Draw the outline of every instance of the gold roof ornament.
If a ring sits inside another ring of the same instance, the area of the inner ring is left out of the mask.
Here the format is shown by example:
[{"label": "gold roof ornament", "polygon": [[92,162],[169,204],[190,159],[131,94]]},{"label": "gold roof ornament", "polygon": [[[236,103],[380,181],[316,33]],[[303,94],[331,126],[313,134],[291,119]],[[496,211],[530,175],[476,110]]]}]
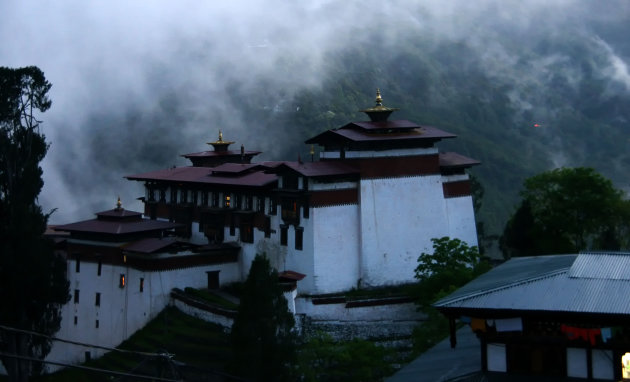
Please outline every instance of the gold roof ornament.
[{"label": "gold roof ornament", "polygon": [[223,139],[223,135],[221,130],[219,130],[218,140],[214,142],[207,142],[208,145],[212,145],[214,149],[214,151],[227,151],[229,145],[234,143],[234,141],[224,141]]},{"label": "gold roof ornament", "polygon": [[375,98],[376,105],[373,107],[365,109],[359,111],[366,113],[370,118],[372,122],[382,122],[386,121],[391,113],[400,109],[396,108],[391,108],[383,106],[381,93],[379,87],[376,90],[376,100]]},{"label": "gold roof ornament", "polygon": [[119,195],[117,201],[116,205],[116,209],[119,210],[123,209],[122,208],[122,203]]}]

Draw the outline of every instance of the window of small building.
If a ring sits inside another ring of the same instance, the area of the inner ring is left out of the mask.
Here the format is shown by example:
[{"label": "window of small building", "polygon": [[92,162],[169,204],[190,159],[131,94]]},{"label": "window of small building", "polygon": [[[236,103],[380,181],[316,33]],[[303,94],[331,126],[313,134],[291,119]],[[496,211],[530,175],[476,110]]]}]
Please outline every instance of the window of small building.
[{"label": "window of small building", "polygon": [[144,288],[144,278],[140,278],[140,282],[139,291],[142,292],[143,292]]},{"label": "window of small building", "polygon": [[282,201],[282,208],[281,215],[283,220],[287,220],[291,222],[295,221],[298,217],[298,207],[297,200],[287,199]]},{"label": "window of small building", "polygon": [[208,206],[208,193],[207,191],[203,191],[202,194],[201,203],[203,207]]},{"label": "window of small building", "polygon": [[99,328],[99,321],[98,318],[95,322],[95,328]]},{"label": "window of small building", "polygon": [[303,229],[302,227],[299,227],[295,228],[295,249],[298,250],[302,250],[303,248]]},{"label": "window of small building", "polygon": [[198,203],[199,198],[198,193],[199,195],[198,191],[194,190],[192,191],[191,192],[191,196],[192,200],[191,200],[193,205],[197,205]]},{"label": "window of small building", "polygon": [[288,226],[284,225],[281,225],[280,228],[280,244],[286,246],[288,241]]},{"label": "window of small building", "polygon": [[171,190],[171,194],[170,201],[172,204],[176,204],[177,202],[177,189],[173,188]]},{"label": "window of small building", "polygon": [[219,193],[217,192],[212,192],[212,207],[219,207]]},{"label": "window of small building", "polygon": [[283,188],[286,189],[298,189],[298,177],[294,175],[287,175],[283,177]]},{"label": "window of small building", "polygon": [[75,315],[74,318],[74,325],[77,325],[78,323],[78,316]]},{"label": "window of small building", "polygon": [[125,274],[120,274],[119,281],[119,288],[124,288],[126,283],[126,281]]},{"label": "window of small building", "polygon": [[165,189],[161,189],[160,192],[160,196],[159,201],[161,202],[165,202],[166,200],[166,191]]},{"label": "window of small building", "polygon": [[628,352],[623,355],[621,359],[622,361],[622,378],[625,379],[630,379],[630,352]]},{"label": "window of small building", "polygon": [[248,243],[253,243],[254,241],[254,232],[253,228],[251,224],[241,224],[240,230],[241,238],[241,242]]},{"label": "window of small building", "polygon": [[97,292],[95,295],[95,306],[100,306],[101,294],[102,293]]},{"label": "window of small building", "polygon": [[270,217],[265,217],[264,230],[264,234],[265,238],[269,238],[271,235],[271,221]]},{"label": "window of small building", "polygon": [[97,269],[97,276],[101,276],[102,270],[102,260],[100,259],[98,260]]},{"label": "window of small building", "polygon": [[77,252],[77,254],[74,254],[75,264],[75,272],[78,273],[80,272],[80,256]]},{"label": "window of small building", "polygon": [[155,189],[153,187],[149,187],[148,190],[148,198],[151,202],[155,201]]},{"label": "window of small building", "polygon": [[226,195],[224,199],[224,207],[226,208],[230,208],[231,206],[231,197],[230,195]]},{"label": "window of small building", "polygon": [[74,302],[75,304],[79,303],[79,295],[80,297],[79,289],[75,289],[74,292]]},{"label": "window of small building", "polygon": [[269,215],[276,215],[277,213],[277,200],[273,198],[270,198],[269,209]]},{"label": "window of small building", "polygon": [[253,197],[249,195],[244,197],[244,204],[245,202],[244,208],[246,210],[252,210],[253,204]]},{"label": "window of small building", "polygon": [[235,203],[234,208],[238,209],[242,209],[243,206],[242,205],[243,198],[242,197],[240,194],[236,194],[234,198]]},{"label": "window of small building", "polygon": [[187,203],[188,201],[188,195],[189,191],[187,190],[181,190],[180,197],[180,203]]},{"label": "window of small building", "polygon": [[265,199],[262,197],[257,197],[257,206],[256,210],[261,213],[264,213],[265,209]]}]

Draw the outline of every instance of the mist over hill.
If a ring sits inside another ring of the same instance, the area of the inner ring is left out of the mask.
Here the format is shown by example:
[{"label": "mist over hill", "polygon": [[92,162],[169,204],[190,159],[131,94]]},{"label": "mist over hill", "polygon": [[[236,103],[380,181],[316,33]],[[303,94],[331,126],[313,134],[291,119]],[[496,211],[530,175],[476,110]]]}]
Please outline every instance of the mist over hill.
[{"label": "mist over hill", "polygon": [[51,110],[44,115],[44,131],[52,145],[44,164],[46,186],[40,198],[45,208],[59,208],[52,218],[53,224],[91,217],[93,212],[113,207],[119,194],[128,208],[142,208],[134,199],[142,194],[141,185],[121,178],[125,175],[188,163],[180,154],[205,150],[221,128],[225,138],[245,145],[246,149],[265,151],[259,159],[307,159],[309,148],[302,142],[320,131],[366,117],[357,110],[373,105],[375,88],[381,88],[385,105],[402,109],[391,118],[409,119],[457,134],[459,138],[439,143],[443,150],[454,150],[484,162],[473,171],[486,189],[481,216],[491,234],[500,232],[516,201],[524,177],[558,166],[593,166],[621,188],[629,189],[626,171],[630,158],[627,148],[630,125],[630,3],[620,0],[593,2],[572,0],[538,1],[368,1],[356,2],[312,1],[293,4],[272,0],[219,5],[188,2],[112,2],[88,6],[77,0],[46,4],[28,1],[0,3],[0,66],[38,65],[53,84]]}]

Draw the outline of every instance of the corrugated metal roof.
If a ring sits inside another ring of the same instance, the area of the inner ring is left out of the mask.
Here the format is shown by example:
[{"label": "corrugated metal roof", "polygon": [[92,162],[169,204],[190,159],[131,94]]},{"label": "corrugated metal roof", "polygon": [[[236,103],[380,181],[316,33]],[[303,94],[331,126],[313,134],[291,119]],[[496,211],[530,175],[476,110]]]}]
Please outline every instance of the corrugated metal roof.
[{"label": "corrugated metal roof", "polygon": [[312,177],[341,175],[358,174],[359,170],[350,164],[338,161],[319,161],[317,162],[306,162],[302,163],[296,162],[285,162],[280,166],[276,167],[276,169],[280,168],[284,166],[293,170],[304,176]]},{"label": "corrugated metal roof", "polygon": [[[617,254],[607,253],[600,254],[562,255],[522,258],[515,258],[496,268],[436,303],[435,307],[453,309],[464,308],[475,309],[545,311],[591,313],[622,314],[630,314],[630,284],[628,280],[608,277],[616,272],[615,267],[623,267],[630,259],[630,253]],[[594,265],[603,261],[611,272],[599,271],[596,278],[591,277],[571,276],[569,274],[593,275],[588,270],[588,264]],[[597,259],[592,256],[603,256],[608,258]],[[617,260],[617,265],[612,264]]]},{"label": "corrugated metal roof", "polygon": [[129,244],[124,248],[126,251],[142,253],[146,253],[149,254],[168,247],[177,242],[172,238],[147,238],[145,239],[139,240]]},{"label": "corrugated metal roof", "polygon": [[406,120],[388,120],[386,121],[378,121],[376,122],[372,121],[358,122],[354,122],[348,125],[355,125],[367,130],[398,129],[409,129],[422,127],[417,124],[413,122]]},{"label": "corrugated metal roof", "polygon": [[115,234],[122,234],[135,233],[160,230],[166,230],[178,227],[180,224],[162,221],[145,219],[134,221],[114,221],[93,219],[64,225],[58,225],[54,229],[60,231],[94,233]]},{"label": "corrugated metal roof", "polygon": [[[207,151],[192,153],[184,154],[180,156],[188,158],[195,157],[210,157],[233,156],[240,156],[241,154],[240,150],[227,150],[225,151]],[[247,156],[250,155],[256,155],[262,153],[259,151],[244,151],[243,154]]]},{"label": "corrugated metal roof", "polygon": [[326,131],[306,141],[307,144],[321,144],[326,142],[338,140],[342,139],[357,142],[382,141],[415,140],[436,140],[456,137],[456,135],[446,132],[431,126],[427,126],[405,129],[396,129],[392,132],[384,133],[376,133],[372,132],[368,129],[362,128],[359,124],[352,123],[340,128]]},{"label": "corrugated metal roof", "polygon": [[591,252],[586,253],[581,253],[569,271],[569,277],[623,280],[630,280],[630,257],[627,253]]}]

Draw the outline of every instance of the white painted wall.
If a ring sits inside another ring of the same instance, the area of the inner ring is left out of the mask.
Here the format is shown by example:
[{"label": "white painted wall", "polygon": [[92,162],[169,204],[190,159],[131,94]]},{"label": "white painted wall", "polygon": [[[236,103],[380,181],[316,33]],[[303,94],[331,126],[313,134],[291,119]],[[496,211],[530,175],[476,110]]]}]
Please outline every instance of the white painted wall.
[{"label": "white painted wall", "polygon": [[[101,277],[97,275],[97,263],[81,262],[79,273],[75,272],[75,260],[68,260],[68,274],[72,299],[62,309],[62,320],[60,330],[55,336],[63,339],[109,347],[117,346],[152,319],[168,304],[170,292],[173,288],[193,287],[198,288],[207,287],[207,271],[220,270],[220,283],[240,282],[240,274],[237,263],[202,266],[158,272],[147,272],[124,266],[102,265]],[[93,358],[100,356],[104,351],[59,342],[55,342],[48,359],[60,362],[75,363],[84,361],[84,351],[90,351]],[[125,274],[126,284],[124,288],[119,288],[120,274]],[[75,289],[79,289],[79,302],[75,304],[73,298]],[[94,304],[97,291],[101,294],[99,307]],[[144,278],[144,292],[140,292],[140,278]],[[78,324],[73,324],[76,315]],[[96,329],[96,320],[100,322]]]},{"label": "white painted wall", "polygon": [[446,198],[445,202],[448,219],[448,231],[444,235],[454,238],[458,238],[466,243],[470,246],[478,246],[478,241],[477,237],[475,216],[473,207],[472,196],[461,196],[463,197]]},{"label": "white painted wall", "polygon": [[361,261],[362,284],[368,286],[395,284],[414,281],[414,270],[417,265],[417,259],[420,253],[432,251],[431,238],[449,235],[449,224],[440,175],[361,180],[360,197]]},{"label": "white painted wall", "polygon": [[381,321],[385,320],[410,321],[417,321],[422,319],[426,316],[417,310],[417,305],[413,303],[405,303],[390,305],[383,305],[360,307],[346,308],[345,303],[325,304],[314,305],[311,298],[307,297],[297,297],[295,300],[296,313],[303,314],[314,320],[358,321]]},{"label": "white painted wall", "polygon": [[[315,224],[313,230],[313,242],[314,254],[313,258],[314,272],[312,289],[304,292],[312,294],[321,294],[349,290],[357,285],[360,276],[359,251],[359,220],[358,213],[360,208],[356,205],[341,205],[311,209],[311,213]],[[300,284],[300,290],[302,293],[302,285]]]}]

